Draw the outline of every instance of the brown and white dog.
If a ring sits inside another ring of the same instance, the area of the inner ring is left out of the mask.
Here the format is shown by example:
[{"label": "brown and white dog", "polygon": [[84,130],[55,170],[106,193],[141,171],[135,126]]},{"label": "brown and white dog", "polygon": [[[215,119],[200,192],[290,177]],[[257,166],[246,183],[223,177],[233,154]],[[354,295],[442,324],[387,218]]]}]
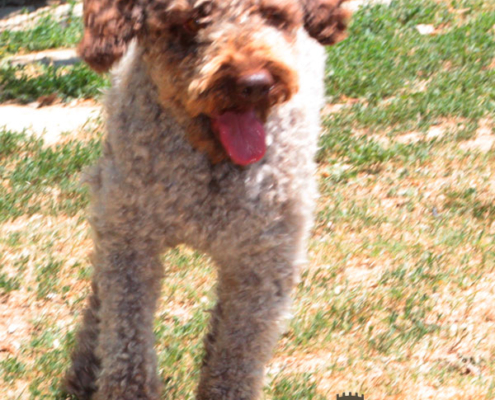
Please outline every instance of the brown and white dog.
[{"label": "brown and white dog", "polygon": [[182,243],[209,254],[218,268],[217,304],[212,313],[197,396],[198,400],[252,400],[261,396],[264,372],[290,304],[290,292],[298,278],[298,269],[305,260],[306,241],[310,230],[316,191],[314,158],[320,126],[319,112],[324,100],[324,45],[332,44],[344,38],[348,14],[337,0],[85,0],[85,32],[79,51],[95,71],[104,72],[122,58],[113,72],[113,85],[106,97],[107,132],[102,159],[88,175],[93,195],[91,218],[95,244],[93,288],[66,379],[67,390],[81,399],[112,400],[155,400],[160,398],[152,327],[163,271],[159,256],[168,249]]}]

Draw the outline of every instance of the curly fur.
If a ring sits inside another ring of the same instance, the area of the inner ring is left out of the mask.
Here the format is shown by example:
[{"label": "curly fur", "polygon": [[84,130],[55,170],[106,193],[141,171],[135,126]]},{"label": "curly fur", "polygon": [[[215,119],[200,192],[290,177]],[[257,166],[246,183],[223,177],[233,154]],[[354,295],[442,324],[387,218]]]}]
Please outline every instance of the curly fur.
[{"label": "curly fur", "polygon": [[[81,399],[157,400],[160,393],[153,342],[152,324],[163,271],[159,258],[164,251],[183,242],[210,255],[218,267],[217,305],[212,313],[197,396],[200,400],[257,399],[261,395],[264,367],[269,359],[290,303],[290,293],[298,277],[298,270],[305,260],[306,243],[312,223],[316,190],[314,157],[319,131],[319,111],[323,103],[324,49],[308,35],[319,38],[308,11],[313,10],[317,0],[233,0],[225,3],[200,0],[165,0],[147,3],[101,0],[87,0],[85,13],[86,35],[81,45],[82,54],[96,70],[105,70],[120,57],[130,38],[135,37],[124,58],[113,73],[113,85],[106,97],[107,135],[102,158],[87,178],[92,190],[91,222],[95,242],[93,288],[66,379],[67,390]],[[248,71],[266,69],[274,78],[273,90],[256,107],[266,131],[267,150],[261,161],[245,166],[233,164],[211,130],[208,121],[217,108],[228,106],[242,107],[238,99],[225,89],[225,83]],[[120,14],[127,27],[123,31],[105,28],[104,18]],[[205,23],[193,37],[182,30],[192,19],[194,24]],[[322,1],[324,5],[333,4],[333,25],[340,2]],[[103,7],[114,11],[92,15]]]}]

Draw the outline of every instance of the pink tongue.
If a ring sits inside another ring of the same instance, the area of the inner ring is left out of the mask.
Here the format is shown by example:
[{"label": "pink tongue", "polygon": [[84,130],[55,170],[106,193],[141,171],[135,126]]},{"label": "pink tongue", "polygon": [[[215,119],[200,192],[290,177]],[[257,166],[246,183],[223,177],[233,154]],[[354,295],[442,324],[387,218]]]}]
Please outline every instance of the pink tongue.
[{"label": "pink tongue", "polygon": [[218,132],[220,140],[225,149],[234,163],[245,166],[258,161],[264,156],[266,150],[265,135],[265,131],[261,122],[256,116],[254,110],[243,112],[227,112],[212,120],[214,129]]}]

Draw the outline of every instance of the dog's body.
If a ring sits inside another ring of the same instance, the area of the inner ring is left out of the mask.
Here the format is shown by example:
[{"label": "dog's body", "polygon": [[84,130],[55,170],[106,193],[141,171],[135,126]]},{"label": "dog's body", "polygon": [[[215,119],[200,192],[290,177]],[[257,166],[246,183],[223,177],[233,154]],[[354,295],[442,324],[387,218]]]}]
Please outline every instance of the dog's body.
[{"label": "dog's body", "polygon": [[[323,103],[324,49],[309,36],[295,16],[293,28],[278,35],[273,26],[265,27],[264,37],[257,35],[260,18],[237,2],[217,16],[224,24],[219,31],[200,25],[185,17],[186,30],[176,36],[182,47],[190,46],[190,27],[195,35],[204,28],[203,37],[194,36],[195,51],[173,48],[169,37],[162,38],[149,22],[146,32],[129,50],[114,75],[112,88],[106,100],[108,134],[100,162],[88,177],[93,192],[92,225],[95,235],[94,275],[93,289],[67,379],[68,390],[82,399],[159,399],[159,388],[153,344],[152,324],[163,271],[159,261],[160,253],[182,242],[210,255],[218,267],[218,303],[212,313],[209,333],[205,339],[205,355],[197,399],[257,399],[261,393],[264,366],[269,359],[290,301],[289,297],[305,255],[306,240],[310,229],[316,192],[314,156],[319,130],[319,111]],[[241,24],[235,37],[226,41],[217,38],[234,22],[252,17],[249,31]],[[92,67],[105,69],[109,66],[106,58],[85,54]],[[180,12],[211,2],[184,1]],[[204,42],[218,47],[214,52],[199,46]],[[177,77],[170,71],[178,65],[183,66]],[[235,44],[236,37],[243,37],[243,45]],[[339,11],[340,0],[331,5]],[[334,36],[341,33],[343,29],[334,29]],[[181,60],[173,58],[182,50]],[[239,137],[245,141],[239,145],[235,140]]]}]

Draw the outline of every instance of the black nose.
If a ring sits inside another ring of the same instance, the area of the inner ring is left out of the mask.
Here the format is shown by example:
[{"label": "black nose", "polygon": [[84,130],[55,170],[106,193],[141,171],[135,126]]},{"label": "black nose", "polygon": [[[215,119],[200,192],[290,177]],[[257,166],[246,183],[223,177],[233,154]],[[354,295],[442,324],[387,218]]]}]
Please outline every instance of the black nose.
[{"label": "black nose", "polygon": [[266,98],[270,90],[274,84],[274,79],[270,72],[264,69],[258,71],[249,73],[242,75],[237,79],[236,84],[237,93],[241,100],[253,103],[258,102]]}]

